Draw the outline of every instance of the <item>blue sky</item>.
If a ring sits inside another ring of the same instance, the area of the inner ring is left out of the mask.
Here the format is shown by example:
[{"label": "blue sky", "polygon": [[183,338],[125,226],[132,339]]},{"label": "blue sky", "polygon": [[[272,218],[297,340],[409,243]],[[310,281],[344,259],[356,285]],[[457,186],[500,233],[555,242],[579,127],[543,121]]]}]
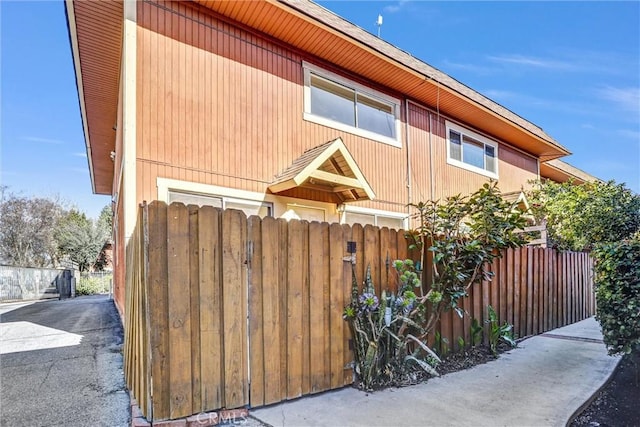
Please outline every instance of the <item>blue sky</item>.
[{"label": "blue sky", "polygon": [[110,196],[97,196],[92,194],[74,73],[64,10],[64,4],[62,0],[39,2],[14,2],[0,1],[1,98],[1,184],[9,186],[10,190],[26,195],[58,196],[66,202],[76,206],[92,217],[97,217],[101,209],[110,202]]},{"label": "blue sky", "polygon": [[[640,2],[432,2],[410,1],[380,2],[322,1],[322,5],[372,33],[378,31],[375,22],[379,12],[383,15],[382,38],[448,74],[539,126],[575,154],[564,160],[602,179],[624,182],[636,192],[640,192]],[[1,102],[1,167],[0,182],[14,191],[29,195],[59,196],[95,218],[110,197],[92,195],[63,5],[62,1],[32,2],[0,2]]]}]

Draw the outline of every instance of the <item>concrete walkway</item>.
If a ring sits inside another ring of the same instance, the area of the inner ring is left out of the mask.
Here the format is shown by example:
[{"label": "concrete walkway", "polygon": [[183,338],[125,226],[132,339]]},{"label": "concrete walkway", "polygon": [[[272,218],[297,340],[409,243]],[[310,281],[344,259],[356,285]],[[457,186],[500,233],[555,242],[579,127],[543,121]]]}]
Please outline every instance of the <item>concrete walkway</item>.
[{"label": "concrete walkway", "polygon": [[396,389],[390,389],[369,394],[351,388],[347,388],[251,411],[251,415],[272,426],[474,426],[564,426],[573,413],[598,390],[611,374],[620,358],[608,356],[604,345],[599,325],[592,317],[583,321],[522,341],[516,349],[504,354],[497,360],[463,371],[432,379],[420,385]]},{"label": "concrete walkway", "polygon": [[129,398],[125,388],[122,366],[122,328],[113,301],[105,296],[93,296],[66,300],[7,304],[0,305],[0,426],[129,426]]}]

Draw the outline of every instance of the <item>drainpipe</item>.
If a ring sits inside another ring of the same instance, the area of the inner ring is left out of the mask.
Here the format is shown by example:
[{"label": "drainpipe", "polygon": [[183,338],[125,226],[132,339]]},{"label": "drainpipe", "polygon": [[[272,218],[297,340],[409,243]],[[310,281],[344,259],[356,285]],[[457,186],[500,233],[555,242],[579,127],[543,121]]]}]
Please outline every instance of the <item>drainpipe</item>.
[{"label": "drainpipe", "polygon": [[[406,117],[405,124],[405,137],[407,150],[407,186],[408,198],[407,213],[409,217],[411,213],[411,209],[409,205],[412,203],[412,191],[411,168],[410,136],[409,125],[409,119],[410,115],[409,110],[409,100],[405,97],[405,113]],[[408,222],[411,220],[408,218]],[[408,225],[410,229],[410,224],[408,224]]]},{"label": "drainpipe", "polygon": [[432,123],[432,113],[428,110],[429,126],[428,140],[429,150],[429,159],[430,181],[430,200],[434,200],[435,192],[435,183],[433,165],[432,137],[433,130]]}]

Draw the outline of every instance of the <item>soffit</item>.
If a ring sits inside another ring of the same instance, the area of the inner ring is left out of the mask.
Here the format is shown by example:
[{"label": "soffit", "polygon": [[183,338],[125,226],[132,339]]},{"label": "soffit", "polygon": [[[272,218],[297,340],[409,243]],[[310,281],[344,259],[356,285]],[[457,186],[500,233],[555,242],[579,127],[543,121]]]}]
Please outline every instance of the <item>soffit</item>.
[{"label": "soffit", "polygon": [[118,100],[122,38],[123,2],[118,0],[74,0],[66,2],[69,29],[74,58],[77,85],[87,149],[87,154],[94,194],[111,194],[114,174],[114,164],[110,156],[115,147]]}]

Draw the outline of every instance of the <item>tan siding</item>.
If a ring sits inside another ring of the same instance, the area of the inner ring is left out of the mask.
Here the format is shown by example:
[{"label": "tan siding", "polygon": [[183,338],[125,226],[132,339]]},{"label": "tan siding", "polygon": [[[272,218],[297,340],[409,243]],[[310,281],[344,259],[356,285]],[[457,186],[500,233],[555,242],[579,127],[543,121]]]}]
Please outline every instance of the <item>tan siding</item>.
[{"label": "tan siding", "polygon": [[429,141],[430,124],[429,123],[429,111],[413,103],[409,103],[409,134],[411,175],[411,185],[412,191],[411,198],[411,202],[414,203],[431,199],[431,165]]},{"label": "tan siding", "polygon": [[138,70],[138,157],[140,184],[138,190],[138,200],[157,199],[156,180],[158,176],[265,193],[270,181],[306,150],[341,136],[376,193],[377,201],[360,205],[402,211],[406,196],[405,183],[405,153],[401,149],[302,120],[303,104],[303,58],[267,41],[191,8],[185,4],[169,4],[177,13],[172,13],[149,3],[141,3],[139,7]]},{"label": "tan siding", "polygon": [[[342,138],[376,194],[376,201],[357,203],[360,206],[404,213],[408,201],[406,135],[402,129],[402,149],[303,120],[303,60],[315,62],[313,58],[304,57],[273,42],[219,20],[200,7],[194,9],[184,3],[164,3],[163,7],[147,2],[139,3],[138,56],[138,201],[157,199],[156,178],[162,177],[265,193],[270,182],[306,150],[338,137]],[[411,200],[415,202],[432,198],[431,163],[433,168],[435,198],[474,191],[487,179],[483,176],[446,164],[444,118],[416,105],[410,103],[408,136],[411,146]],[[535,178],[537,165],[534,159],[501,145],[499,149],[500,186],[503,191],[517,190],[529,179]],[[429,147],[430,119],[436,127]],[[306,190],[298,190],[297,194],[308,194]]]}]

